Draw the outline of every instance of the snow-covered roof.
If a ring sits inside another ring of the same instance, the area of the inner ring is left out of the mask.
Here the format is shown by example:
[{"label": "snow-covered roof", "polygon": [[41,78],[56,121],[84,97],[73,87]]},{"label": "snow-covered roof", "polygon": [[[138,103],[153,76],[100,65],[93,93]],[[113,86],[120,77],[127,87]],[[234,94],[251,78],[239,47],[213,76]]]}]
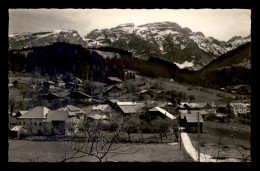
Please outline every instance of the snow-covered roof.
[{"label": "snow-covered roof", "polygon": [[109,87],[105,90],[108,91],[112,90],[110,89],[116,88],[120,90],[122,89],[121,86],[115,85]]},{"label": "snow-covered roof", "polygon": [[117,77],[108,77],[109,80],[117,82],[122,82],[122,80],[121,80]]},{"label": "snow-covered roof", "polygon": [[29,110],[28,112],[23,115],[19,117],[18,118],[18,119],[22,119],[35,118],[46,118],[46,115],[50,109],[47,108],[43,106],[38,106],[34,107],[35,108]]},{"label": "snow-covered roof", "polygon": [[120,106],[118,107],[122,110],[124,114],[134,114],[140,112],[140,108],[141,109],[139,106],[134,105],[131,105],[127,106],[129,105],[123,105],[125,106]]},{"label": "snow-covered roof", "polygon": [[175,119],[177,118],[170,113],[163,109],[159,107],[154,107],[156,108],[152,108],[152,109],[148,111],[158,111],[164,115],[171,119]]},{"label": "snow-covered roof", "polygon": [[81,109],[76,107],[72,105],[68,105],[64,107],[57,110],[67,111],[69,116],[76,116],[78,114],[84,114],[85,112],[86,111],[82,110]]},{"label": "snow-covered roof", "polygon": [[201,102],[203,103],[186,103],[186,105],[190,108],[201,108],[207,105],[207,103],[205,102]]},{"label": "snow-covered roof", "polygon": [[100,104],[102,105],[93,106],[92,110],[100,110],[104,111],[105,109],[109,107],[109,105],[107,104]]},{"label": "snow-covered roof", "polygon": [[233,107],[238,107],[244,104],[242,103],[231,103],[229,104]]},{"label": "snow-covered roof", "polygon": [[[186,121],[189,123],[194,123],[198,122],[198,115],[196,114],[186,114],[185,117],[186,117]],[[204,122],[204,121],[201,115],[199,115],[199,122]]]},{"label": "snow-covered roof", "polygon": [[47,117],[47,121],[66,121],[69,117],[68,111],[60,110],[50,110],[48,113]]},{"label": "snow-covered roof", "polygon": [[22,115],[23,115],[29,111],[18,111],[17,114],[18,112]]},{"label": "snow-covered roof", "polygon": [[23,129],[27,129],[22,126],[16,126],[12,128],[11,131],[18,131],[23,128]]},{"label": "snow-covered roof", "polygon": [[91,115],[87,115],[87,117],[97,120],[100,119],[105,119],[109,118],[105,115],[97,114],[89,114]]},{"label": "snow-covered roof", "polygon": [[143,103],[129,102],[117,102],[115,103],[119,106],[131,106],[138,105],[142,105]]}]

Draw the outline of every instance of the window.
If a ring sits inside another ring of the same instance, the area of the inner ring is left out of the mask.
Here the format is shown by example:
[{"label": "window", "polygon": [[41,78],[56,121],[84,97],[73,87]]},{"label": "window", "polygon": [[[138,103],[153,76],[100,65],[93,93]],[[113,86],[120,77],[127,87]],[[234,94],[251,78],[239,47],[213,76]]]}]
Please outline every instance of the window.
[{"label": "window", "polygon": [[19,125],[21,125],[21,122],[19,122]]},{"label": "window", "polygon": [[37,122],[34,122],[34,125],[37,126]]},{"label": "window", "polygon": [[23,125],[25,125],[25,122],[23,122]]},{"label": "window", "polygon": [[42,122],[39,122],[39,126],[42,126]]}]

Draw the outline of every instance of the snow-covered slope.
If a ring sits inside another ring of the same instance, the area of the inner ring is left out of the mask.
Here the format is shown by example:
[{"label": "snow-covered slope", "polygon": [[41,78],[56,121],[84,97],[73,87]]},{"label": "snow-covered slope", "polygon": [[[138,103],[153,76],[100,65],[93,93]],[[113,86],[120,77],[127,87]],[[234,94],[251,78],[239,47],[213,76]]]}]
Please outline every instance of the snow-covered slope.
[{"label": "snow-covered slope", "polygon": [[[20,49],[24,47],[29,47],[50,45],[55,42],[67,42],[73,44],[79,44],[85,47],[94,48],[106,46],[109,46],[126,50],[133,53],[133,56],[140,58],[147,59],[150,57],[154,57],[178,64],[179,68],[187,68],[195,70],[201,69],[210,62],[215,59],[233,49],[243,44],[251,41],[251,35],[246,37],[236,36],[226,42],[218,40],[212,37],[207,37],[201,32],[192,32],[192,30],[186,27],[182,28],[179,24],[173,22],[169,22],[157,22],[136,26],[132,23],[122,24],[112,28],[100,29],[102,30],[95,29],[82,38],[76,30],[53,30],[44,32],[12,34],[9,35],[9,49]],[[107,54],[103,56],[112,56]]]},{"label": "snow-covered slope", "polygon": [[[100,30],[96,29],[86,35],[83,39],[89,47],[93,47],[110,46],[127,50],[133,52],[134,56],[138,56],[147,57],[151,56],[160,58],[168,61],[174,63],[182,64],[186,62],[189,67],[194,67],[195,69],[199,69],[206,65],[211,61],[240,45],[237,40],[232,42],[228,42],[220,41],[212,37],[206,37],[200,32],[192,32],[192,30],[187,27],[183,28],[175,22],[157,22],[156,23],[152,23],[136,26],[132,23],[122,24],[113,28]],[[186,65],[179,65],[180,69],[181,68]]]},{"label": "snow-covered slope", "polygon": [[239,36],[235,36],[231,38],[231,39],[227,41],[228,44],[232,44],[233,48],[235,48],[242,45],[243,44],[247,44],[245,43],[251,42],[251,35],[250,35],[246,37]]},{"label": "snow-covered slope", "polygon": [[9,48],[12,49],[19,49],[27,47],[44,46],[52,44],[56,42],[67,42],[73,44],[79,44],[84,45],[85,43],[82,38],[78,33],[77,31],[73,30],[65,30],[55,29],[57,30],[53,30],[44,32],[30,33],[31,32],[19,33],[9,34]]}]

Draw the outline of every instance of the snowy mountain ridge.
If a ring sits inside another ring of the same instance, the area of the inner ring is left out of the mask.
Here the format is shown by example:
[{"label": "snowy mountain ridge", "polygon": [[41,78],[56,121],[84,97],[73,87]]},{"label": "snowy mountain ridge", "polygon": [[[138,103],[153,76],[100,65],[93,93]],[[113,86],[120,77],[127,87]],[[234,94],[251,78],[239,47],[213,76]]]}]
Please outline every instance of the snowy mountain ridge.
[{"label": "snowy mountain ridge", "polygon": [[43,46],[50,45],[56,42],[64,42],[81,45],[87,48],[95,48],[109,46],[126,50],[133,53],[133,56],[140,58],[147,59],[150,57],[155,57],[177,64],[179,68],[188,68],[192,70],[197,70],[202,68],[211,61],[231,50],[234,49],[243,44],[251,41],[251,35],[246,37],[236,36],[227,41],[220,41],[212,37],[205,37],[202,32],[192,32],[192,30],[186,27],[182,28],[179,24],[172,22],[164,21],[166,22],[158,22],[145,24],[136,26],[132,23],[121,24],[115,27],[102,29],[95,29],[86,35],[81,37],[76,30],[66,29],[63,30],[59,29],[42,32],[32,33],[24,32],[26,33],[17,33],[9,34],[9,49],[19,49],[27,47]]}]

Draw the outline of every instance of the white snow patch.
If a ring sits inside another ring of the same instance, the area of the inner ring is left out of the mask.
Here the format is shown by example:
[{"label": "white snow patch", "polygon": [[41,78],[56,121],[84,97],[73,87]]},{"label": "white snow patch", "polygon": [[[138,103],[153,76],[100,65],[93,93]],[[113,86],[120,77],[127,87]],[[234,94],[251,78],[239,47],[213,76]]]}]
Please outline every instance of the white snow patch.
[{"label": "white snow patch", "polygon": [[163,31],[159,31],[158,34],[163,35],[170,34],[174,34],[172,35],[176,34],[179,34],[179,32],[174,31],[170,30],[167,30]]},{"label": "white snow patch", "polygon": [[102,58],[110,58],[110,59],[114,57],[115,55],[117,58],[121,56],[117,53],[110,52],[106,52],[98,50],[93,50],[95,51],[102,56],[104,57]]},{"label": "white snow patch", "polygon": [[173,63],[175,64],[181,69],[188,67],[193,67],[194,64],[192,60],[192,62],[185,61],[184,63],[180,64],[176,62]]},{"label": "white snow patch", "polygon": [[186,45],[183,45],[182,43],[181,47],[182,51],[185,47],[186,49]]}]

